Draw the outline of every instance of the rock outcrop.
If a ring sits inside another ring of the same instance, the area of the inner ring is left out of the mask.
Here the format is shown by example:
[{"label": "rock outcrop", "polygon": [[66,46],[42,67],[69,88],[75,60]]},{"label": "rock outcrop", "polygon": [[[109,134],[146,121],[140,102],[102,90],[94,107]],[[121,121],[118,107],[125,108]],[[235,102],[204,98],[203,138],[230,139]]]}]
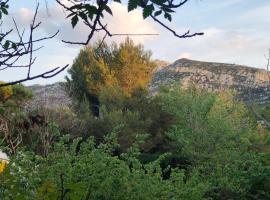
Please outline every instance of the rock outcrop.
[{"label": "rock outcrop", "polygon": [[221,63],[216,63],[196,61],[187,59],[181,59],[176,61],[172,64],[156,72],[154,76],[150,85],[150,90],[152,93],[156,93],[160,85],[169,85],[173,82],[178,82],[184,87],[190,83],[194,83],[200,87],[212,91],[225,90],[230,89],[235,90],[239,99],[244,101],[249,104],[255,102],[258,104],[263,104],[270,103],[270,78],[269,74],[266,70],[238,65]]},{"label": "rock outcrop", "polygon": [[[221,63],[216,63],[196,61],[187,59],[180,59],[169,65],[167,62],[161,61],[159,63],[159,68],[156,72],[149,87],[150,87],[150,92],[157,93],[160,85],[169,85],[176,82],[180,84],[184,87],[191,83],[194,83],[199,86],[210,91],[215,91],[231,89],[236,91],[238,95],[238,99],[242,100],[249,104],[254,102],[261,105],[270,103],[270,76],[266,70],[238,65]],[[53,108],[64,106],[71,106],[71,101],[61,82],[49,85],[34,85],[29,87],[33,92],[34,96],[33,100],[28,103],[27,107],[34,108],[42,106]]]},{"label": "rock outcrop", "polygon": [[63,85],[64,84],[59,82],[54,84],[46,85],[37,85],[29,86],[29,89],[32,90],[33,94],[33,99],[27,103],[26,108],[30,108],[46,107],[54,109],[54,108],[61,107],[70,106],[71,104],[71,100],[66,91]]}]

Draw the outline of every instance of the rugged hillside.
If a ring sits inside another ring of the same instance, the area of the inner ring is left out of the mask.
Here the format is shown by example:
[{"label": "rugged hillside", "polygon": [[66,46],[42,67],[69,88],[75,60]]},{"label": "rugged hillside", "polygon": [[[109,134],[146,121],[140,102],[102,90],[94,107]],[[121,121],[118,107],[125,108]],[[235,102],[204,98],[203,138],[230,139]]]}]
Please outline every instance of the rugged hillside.
[{"label": "rugged hillside", "polygon": [[71,104],[71,100],[68,95],[64,88],[62,83],[58,83],[47,85],[37,85],[29,86],[29,89],[31,89],[33,93],[33,100],[29,101],[26,107],[29,108],[34,108],[42,106],[46,107],[53,108],[64,106],[68,106]]},{"label": "rugged hillside", "polygon": [[[154,76],[150,85],[150,90],[152,93],[156,93],[160,85],[168,85],[176,81],[185,87],[192,82],[203,88],[213,91],[228,89],[234,89],[237,91],[239,99],[243,100],[248,103],[255,102],[259,104],[263,104],[270,103],[270,83],[268,74],[265,70],[243,66],[221,63],[214,63],[197,61],[185,59],[180,59],[169,65],[167,62],[161,61],[160,60],[159,67]],[[34,99],[27,105],[31,107],[42,106],[50,107],[52,108],[62,106],[69,106],[71,102],[61,83],[55,83],[55,84],[43,86],[39,85],[35,85],[28,87],[34,92]]]},{"label": "rugged hillside", "polygon": [[217,63],[203,62],[186,59],[181,59],[176,61],[172,64],[156,72],[150,85],[150,91],[153,93],[157,92],[160,85],[167,85],[173,82],[178,82],[184,86],[192,82],[203,88],[213,91],[228,89],[234,89],[237,91],[239,99],[243,100],[248,103],[257,102],[255,103],[261,104],[270,103],[270,89],[269,78],[268,74],[265,70],[243,66],[221,63]]},{"label": "rugged hillside", "polygon": [[170,63],[166,61],[162,60],[160,60],[156,59],[154,62],[157,68],[156,67],[156,71],[158,71],[169,65]]}]

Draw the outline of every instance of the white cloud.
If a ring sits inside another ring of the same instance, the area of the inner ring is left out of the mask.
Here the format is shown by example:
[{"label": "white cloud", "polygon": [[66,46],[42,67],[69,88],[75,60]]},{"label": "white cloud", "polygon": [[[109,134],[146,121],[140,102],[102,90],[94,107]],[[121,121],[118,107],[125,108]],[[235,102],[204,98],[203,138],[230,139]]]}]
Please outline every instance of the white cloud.
[{"label": "white cloud", "polygon": [[[39,11],[38,20],[42,20],[42,24],[41,28],[48,34],[51,34],[57,30],[60,30],[60,33],[57,37],[58,39],[70,41],[79,41],[83,42],[86,41],[87,37],[91,30],[86,26],[82,23],[78,23],[74,30],[71,25],[70,20],[65,18],[67,14],[58,4],[54,3],[53,5],[49,7],[48,11],[44,8]],[[151,23],[145,20],[143,20],[141,11],[138,10],[128,13],[125,5],[114,2],[110,4],[113,14],[113,16],[106,15],[104,20],[108,25],[108,29],[112,34],[118,33],[133,34],[156,33],[156,31]],[[29,9],[23,8],[14,14],[16,19],[18,19],[18,24],[27,25],[30,23],[33,16],[33,11]],[[131,38],[136,42],[139,43],[152,38],[148,36],[135,36]],[[114,36],[111,40],[115,41],[119,41],[123,40],[126,36]],[[96,40],[98,38],[102,38],[105,32],[101,32],[92,39]],[[66,3],[66,0],[62,2]]]},{"label": "white cloud", "polygon": [[181,39],[170,36],[170,40],[167,40],[169,34],[163,34],[159,40],[146,45],[150,46],[154,49],[159,49],[154,54],[156,58],[165,59],[172,61],[178,58],[184,57],[191,58],[195,60],[210,61],[232,63],[241,64],[250,66],[263,68],[266,62],[263,56],[264,54],[270,46],[270,39],[268,36],[268,32],[256,31],[257,30],[252,31],[244,29],[237,29],[232,30],[219,28],[215,27],[210,27],[203,30],[206,35],[198,37],[187,39]]},{"label": "white cloud", "polygon": [[191,59],[192,57],[191,53],[187,52],[182,52],[184,53],[181,53],[179,57],[180,59],[183,58]]}]

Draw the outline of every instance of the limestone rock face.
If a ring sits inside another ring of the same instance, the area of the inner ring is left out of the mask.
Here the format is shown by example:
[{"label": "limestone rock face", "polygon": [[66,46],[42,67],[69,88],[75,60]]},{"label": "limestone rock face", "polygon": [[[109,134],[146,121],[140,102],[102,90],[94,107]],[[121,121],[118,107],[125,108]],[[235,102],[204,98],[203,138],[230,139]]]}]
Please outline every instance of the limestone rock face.
[{"label": "limestone rock face", "polygon": [[53,108],[64,107],[69,107],[71,104],[71,100],[66,91],[62,83],[58,82],[53,84],[47,85],[37,85],[29,86],[29,89],[32,90],[33,94],[33,99],[28,102],[26,106],[26,108],[32,109],[31,108],[45,107],[55,109]]},{"label": "limestone rock face", "polygon": [[227,90],[228,89],[235,90],[237,94],[239,99],[244,101],[249,104],[255,102],[258,104],[263,104],[270,103],[270,77],[266,70],[231,64],[219,63],[204,62],[191,60],[187,59],[180,59],[171,64],[164,68],[156,72],[154,76],[150,85],[150,90],[152,93],[156,93],[160,85],[169,85],[173,82],[178,82],[184,87],[191,83],[194,83],[198,86],[211,91]]},{"label": "limestone rock face", "polygon": [[158,71],[164,68],[170,64],[169,62],[163,60],[159,60],[158,59],[154,60],[154,62],[157,68],[156,67],[156,71]]}]

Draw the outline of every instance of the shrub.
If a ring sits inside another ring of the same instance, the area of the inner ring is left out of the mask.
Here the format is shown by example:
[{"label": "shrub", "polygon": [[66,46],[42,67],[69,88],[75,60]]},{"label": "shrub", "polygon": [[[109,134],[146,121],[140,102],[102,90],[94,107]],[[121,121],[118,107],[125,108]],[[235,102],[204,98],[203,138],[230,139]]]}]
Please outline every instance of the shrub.
[{"label": "shrub", "polygon": [[[4,86],[6,87],[1,87],[0,90],[0,102],[4,102],[11,97],[13,93],[12,88],[12,86]],[[4,83],[5,82],[0,82],[0,83]]]}]

